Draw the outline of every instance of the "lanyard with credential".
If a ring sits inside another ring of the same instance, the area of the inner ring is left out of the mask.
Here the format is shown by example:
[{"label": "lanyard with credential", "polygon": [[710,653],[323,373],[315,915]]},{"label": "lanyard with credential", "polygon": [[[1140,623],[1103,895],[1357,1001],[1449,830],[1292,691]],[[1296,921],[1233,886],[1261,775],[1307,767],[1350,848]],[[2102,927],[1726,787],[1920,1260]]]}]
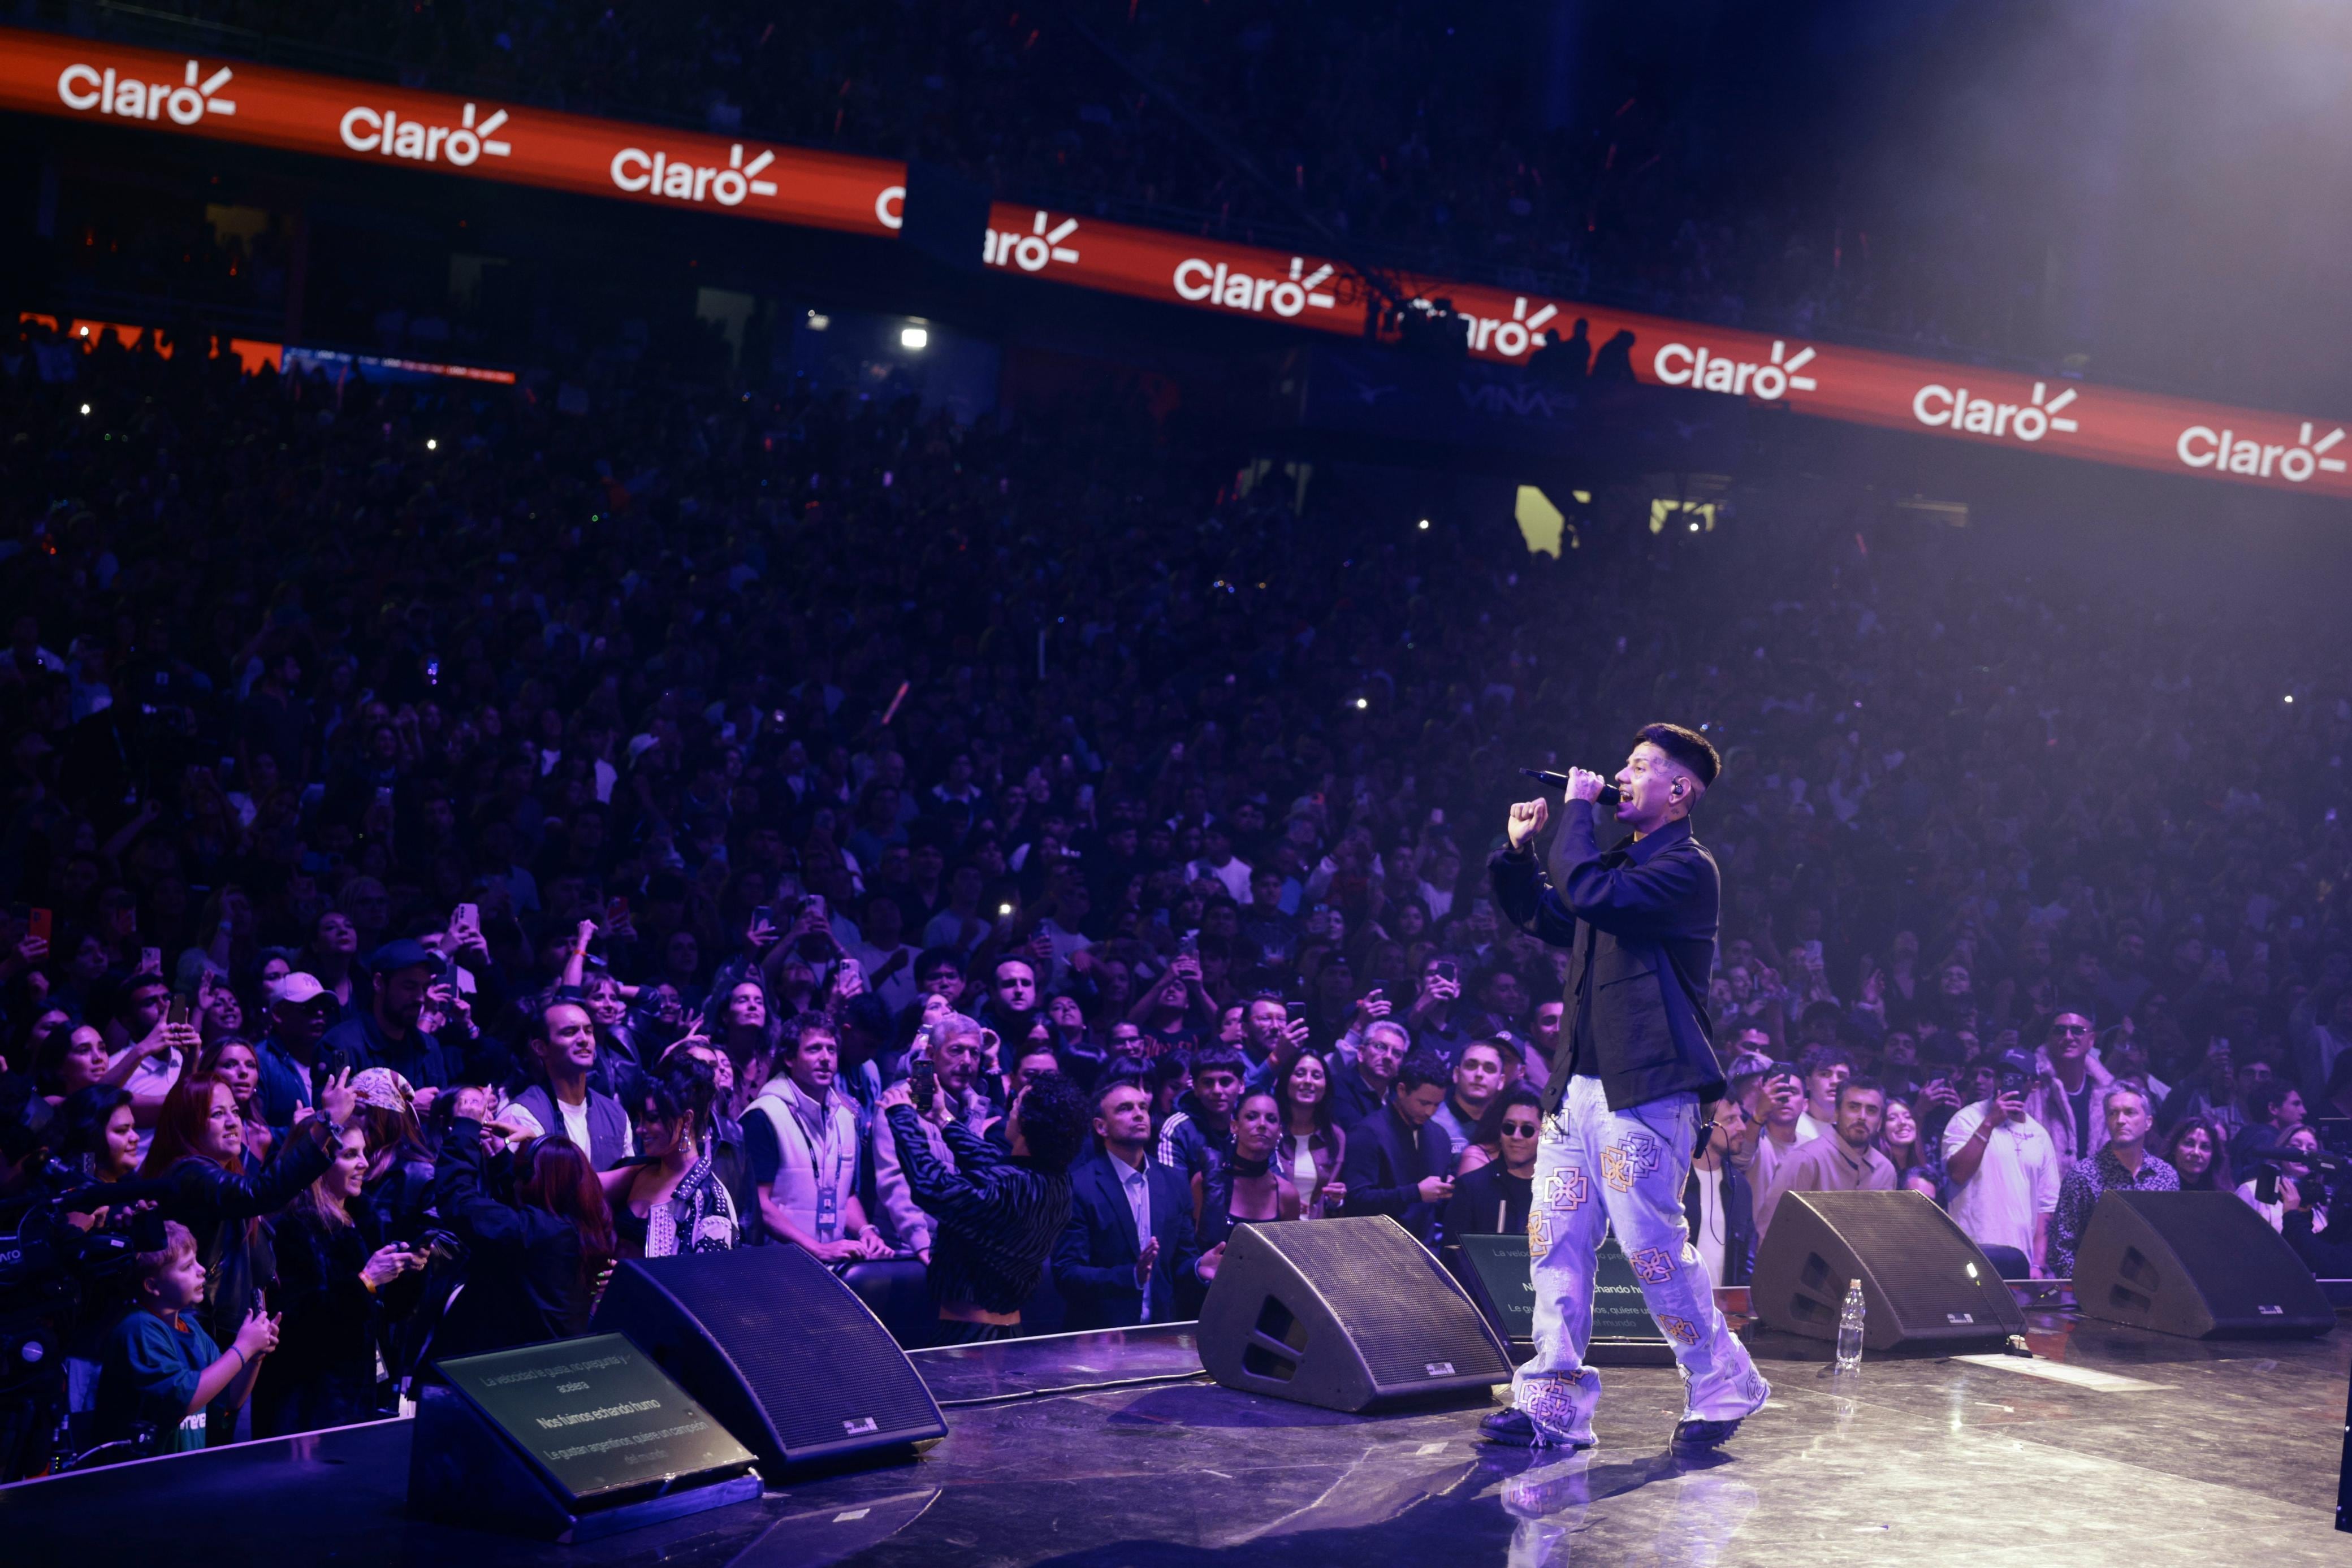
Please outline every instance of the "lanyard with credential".
[{"label": "lanyard with credential", "polygon": [[836,1239],[840,1224],[838,1186],[843,1159],[836,1119],[830,1105],[819,1100],[820,1124],[824,1134],[824,1154],[829,1156],[833,1179],[829,1180],[820,1166],[818,1145],[810,1140],[808,1149],[812,1180],[815,1189],[815,1229],[818,1239],[828,1242]]}]

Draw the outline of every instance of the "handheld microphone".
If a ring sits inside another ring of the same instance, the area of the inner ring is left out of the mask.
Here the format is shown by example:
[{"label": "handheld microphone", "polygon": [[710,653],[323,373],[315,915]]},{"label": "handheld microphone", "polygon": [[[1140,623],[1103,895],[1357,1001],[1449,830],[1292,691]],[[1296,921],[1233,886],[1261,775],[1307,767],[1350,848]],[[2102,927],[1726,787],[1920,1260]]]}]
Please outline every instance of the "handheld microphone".
[{"label": "handheld microphone", "polygon": [[[1558,772],[1525,768],[1521,768],[1518,771],[1546,786],[1565,790],[1569,781],[1567,775]],[[1613,807],[1622,802],[1622,793],[1613,784],[1604,783],[1599,794],[1598,804]]]}]

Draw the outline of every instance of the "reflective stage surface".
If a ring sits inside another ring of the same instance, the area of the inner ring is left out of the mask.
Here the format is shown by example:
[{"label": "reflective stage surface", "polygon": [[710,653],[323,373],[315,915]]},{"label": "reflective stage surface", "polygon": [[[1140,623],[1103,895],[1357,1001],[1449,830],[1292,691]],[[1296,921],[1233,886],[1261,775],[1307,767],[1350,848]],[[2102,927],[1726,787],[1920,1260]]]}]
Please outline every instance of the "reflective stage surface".
[{"label": "reflective stage surface", "polygon": [[1825,1376],[1818,1346],[1765,1341],[1757,1350],[1776,1397],[1721,1453],[1691,1460],[1664,1451],[1679,1400],[1671,1367],[1607,1370],[1597,1450],[1572,1458],[1494,1449],[1476,1441],[1477,1408],[1360,1418],[1235,1394],[1185,1376],[1199,1365],[1184,1325],[919,1354],[918,1361],[950,1414],[950,1436],[912,1462],[787,1485],[761,1500],[572,1548],[423,1524],[403,1512],[409,1427],[398,1422],[123,1468],[0,1491],[0,1558],[29,1563],[100,1563],[176,1534],[172,1563],[472,1564],[572,1563],[813,1568],[816,1565],[1300,1563],[1790,1564],[2289,1564],[2352,1562],[2352,1539],[2331,1529],[2352,1335],[2294,1343],[2198,1343],[2036,1316],[2035,1361],[1874,1360],[1852,1380]]}]

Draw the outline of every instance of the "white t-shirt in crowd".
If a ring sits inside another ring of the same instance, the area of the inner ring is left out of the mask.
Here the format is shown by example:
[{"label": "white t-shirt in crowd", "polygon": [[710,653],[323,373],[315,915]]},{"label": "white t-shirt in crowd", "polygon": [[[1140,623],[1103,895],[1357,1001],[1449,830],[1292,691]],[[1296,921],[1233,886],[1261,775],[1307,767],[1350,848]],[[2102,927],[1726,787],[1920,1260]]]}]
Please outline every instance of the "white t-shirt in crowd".
[{"label": "white t-shirt in crowd", "polygon": [[[2032,1260],[2037,1218],[2055,1211],[2062,1180],[2057,1153],[2047,1131],[2029,1117],[2008,1119],[1990,1134],[1976,1176],[1958,1186],[1948,1212],[1964,1231],[1980,1245],[2013,1247]],[[1988,1101],[1966,1105],[1954,1114],[1944,1132],[1943,1145],[1947,1161],[1968,1144],[1987,1116]]]},{"label": "white t-shirt in crowd", "polygon": [[1725,1257],[1728,1228],[1724,1204],[1722,1169],[1694,1167],[1691,1179],[1697,1186],[1699,1223],[1693,1233],[1692,1241],[1706,1269],[1709,1280],[1718,1286],[1726,1283]]},{"label": "white t-shirt in crowd", "polygon": [[591,1147],[588,1103],[584,1099],[577,1107],[556,1099],[555,1104],[563,1124],[564,1135],[578,1148],[585,1151]]}]

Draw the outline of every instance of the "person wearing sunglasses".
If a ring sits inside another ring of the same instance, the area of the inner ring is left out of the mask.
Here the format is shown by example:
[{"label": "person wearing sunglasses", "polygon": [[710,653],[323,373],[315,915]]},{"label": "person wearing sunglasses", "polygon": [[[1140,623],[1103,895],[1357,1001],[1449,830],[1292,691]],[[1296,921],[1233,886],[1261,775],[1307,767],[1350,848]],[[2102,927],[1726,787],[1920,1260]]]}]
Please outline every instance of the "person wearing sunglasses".
[{"label": "person wearing sunglasses", "polygon": [[2104,1093],[2115,1078],[2096,1051],[2094,1021],[2085,1012],[2063,1009],[2052,1019],[2035,1062],[2037,1082],[2026,1096],[2027,1112],[2049,1133],[2063,1175],[2077,1163],[2093,1158],[2108,1139],[2108,1129],[2102,1107]]},{"label": "person wearing sunglasses", "polygon": [[1495,1148],[1495,1157],[1457,1176],[1444,1216],[1444,1234],[1450,1238],[1475,1233],[1506,1234],[1525,1231],[1532,1199],[1535,1164],[1541,1134],[1541,1093],[1529,1086],[1514,1085],[1491,1099],[1469,1136],[1472,1148]]}]

